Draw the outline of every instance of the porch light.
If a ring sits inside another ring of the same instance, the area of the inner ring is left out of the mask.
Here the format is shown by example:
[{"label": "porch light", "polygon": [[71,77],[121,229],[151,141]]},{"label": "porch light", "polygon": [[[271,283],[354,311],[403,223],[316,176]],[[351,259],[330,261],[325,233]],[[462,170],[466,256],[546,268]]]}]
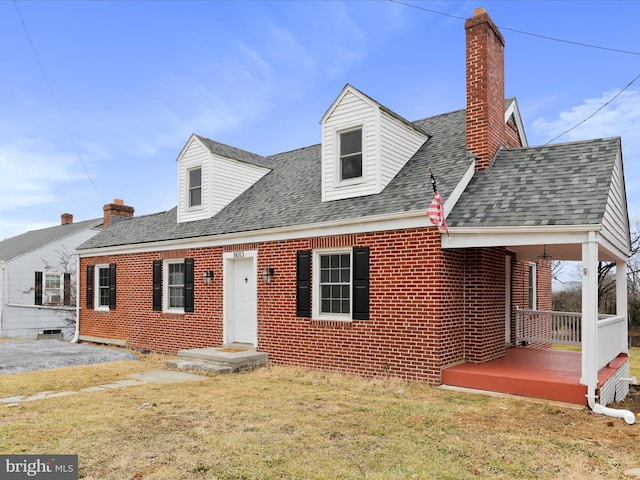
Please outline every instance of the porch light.
[{"label": "porch light", "polygon": [[208,285],[211,284],[215,276],[213,270],[211,270],[203,272],[203,280],[204,284]]},{"label": "porch light", "polygon": [[272,281],[275,272],[274,268],[270,267],[266,267],[262,273],[262,279],[264,284],[270,284]]},{"label": "porch light", "polygon": [[549,262],[553,260],[552,256],[546,253],[546,243],[543,247],[543,254],[537,256],[537,260],[540,261],[545,262]]}]

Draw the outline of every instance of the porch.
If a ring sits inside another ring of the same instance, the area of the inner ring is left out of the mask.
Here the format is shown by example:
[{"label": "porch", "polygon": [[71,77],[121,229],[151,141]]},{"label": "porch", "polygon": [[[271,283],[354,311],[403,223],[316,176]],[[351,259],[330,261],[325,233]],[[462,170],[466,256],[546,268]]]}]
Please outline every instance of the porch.
[{"label": "porch", "polygon": [[[516,314],[516,346],[507,349],[505,355],[501,358],[481,364],[466,363],[446,368],[442,371],[442,381],[444,385],[491,391],[586,405],[588,392],[587,385],[582,383],[583,352],[579,351],[557,350],[549,348],[552,344],[581,345],[582,318],[580,313],[527,310],[517,309]],[[625,379],[629,376],[628,358],[626,346],[621,343],[621,339],[625,339],[626,317],[600,315],[597,323],[598,353],[597,363],[598,369],[596,392],[602,406],[624,398],[628,392],[628,384]]]}]

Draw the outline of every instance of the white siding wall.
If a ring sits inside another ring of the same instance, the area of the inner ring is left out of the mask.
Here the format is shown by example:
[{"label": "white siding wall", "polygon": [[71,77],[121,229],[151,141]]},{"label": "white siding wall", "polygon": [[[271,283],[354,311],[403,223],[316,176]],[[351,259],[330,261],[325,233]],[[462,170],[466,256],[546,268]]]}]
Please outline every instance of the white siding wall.
[{"label": "white siding wall", "polygon": [[210,197],[211,215],[215,215],[227,205],[270,171],[268,169],[214,155],[212,163],[212,173],[210,182],[211,188],[211,193]]},{"label": "white siding wall", "polygon": [[408,161],[424,143],[428,138],[390,115],[386,111],[381,111],[381,127],[380,131],[381,139],[381,178],[380,192],[386,187]]},{"label": "white siding wall", "polygon": [[[322,142],[322,201],[328,201],[380,193],[427,139],[427,136],[416,131],[397,118],[384,111],[378,104],[347,89],[323,123]],[[337,143],[339,132],[358,127],[363,127],[363,181],[340,184],[337,170],[339,154]]]},{"label": "white siding wall", "polygon": [[[3,290],[2,307],[2,319],[0,336],[11,337],[36,338],[39,331],[47,329],[62,329],[66,339],[72,337],[73,329],[65,329],[64,316],[71,316],[75,319],[75,307],[36,306],[33,289],[35,285],[35,271],[41,271],[46,272],[56,270],[60,273],[65,273],[60,264],[60,255],[66,253],[73,256],[76,247],[96,234],[100,230],[90,229],[75,233],[64,239],[10,260],[5,264],[6,270],[6,276],[1,279],[7,283],[0,286]],[[70,270],[71,276],[72,294],[74,298],[77,279],[75,258],[74,256]],[[46,262],[55,269],[45,270]]]},{"label": "white siding wall", "polygon": [[[326,120],[323,126],[322,151],[322,185],[323,201],[327,201],[378,193],[379,155],[379,109],[351,92],[347,92]],[[336,169],[339,157],[337,138],[339,132],[361,126],[363,130],[363,182],[339,185],[339,177]]]},{"label": "white siding wall", "polygon": [[[197,139],[192,137],[178,161],[178,203],[177,214],[178,222],[190,221],[211,218],[210,207],[210,197],[211,193],[210,182],[211,169],[210,154],[206,148]],[[200,207],[188,209],[188,170],[199,166],[202,168],[202,204]]]},{"label": "white siding wall", "polygon": [[603,225],[604,229],[603,234],[606,238],[625,252],[630,248],[629,241],[629,230],[626,201],[626,195],[622,175],[622,165],[619,153],[614,168],[609,193],[609,195],[603,219]]}]

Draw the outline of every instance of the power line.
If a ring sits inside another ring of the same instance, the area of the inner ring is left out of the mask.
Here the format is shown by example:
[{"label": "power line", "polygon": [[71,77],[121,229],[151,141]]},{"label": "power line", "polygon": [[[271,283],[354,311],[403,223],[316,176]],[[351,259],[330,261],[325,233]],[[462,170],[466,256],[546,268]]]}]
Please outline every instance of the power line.
[{"label": "power line", "polygon": [[14,0],[13,2],[30,45],[44,78],[59,114],[72,143],[77,157],[84,171],[97,194],[100,195],[96,185],[93,180],[84,162],[74,137],[63,113],[42,63],[40,59],[20,10],[17,4],[17,0]]},{"label": "power line", "polygon": [[558,135],[544,144],[547,145],[568,133],[587,121],[593,117],[611,103],[636,81],[640,78],[639,74],[615,95],[604,104],[597,109],[591,114],[587,117],[570,128]]},{"label": "power line", "polygon": [[[562,39],[520,30],[508,27],[497,25],[499,29],[543,39],[563,43],[584,47],[597,49],[619,53],[640,56],[640,52],[619,49],[590,44],[574,41]],[[420,10],[430,13],[448,17],[463,21],[466,21],[466,18],[431,9],[426,8],[408,3],[398,0],[389,0],[390,2],[395,3]]]},{"label": "power line", "polygon": [[[605,47],[551,37],[524,31],[502,26],[497,26],[501,30],[505,30],[538,38],[585,47],[626,54],[640,56],[640,52],[631,51]],[[638,75],[615,95],[591,114],[573,126],[563,132],[544,144],[547,145],[568,133],[589,120],[610,104],[628,88],[640,78],[640,75]],[[388,0],[391,2],[418,9],[426,12],[444,16],[464,21],[466,21],[465,18],[411,4],[398,0]]]}]

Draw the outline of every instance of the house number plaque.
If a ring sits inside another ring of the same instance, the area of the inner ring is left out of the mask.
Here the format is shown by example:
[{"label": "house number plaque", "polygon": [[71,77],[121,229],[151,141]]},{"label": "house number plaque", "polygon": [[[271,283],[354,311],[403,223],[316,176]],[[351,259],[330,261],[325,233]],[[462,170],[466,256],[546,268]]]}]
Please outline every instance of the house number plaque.
[{"label": "house number plaque", "polygon": [[245,256],[244,253],[244,251],[235,251],[237,252],[233,252],[233,257],[236,258],[240,258]]}]

